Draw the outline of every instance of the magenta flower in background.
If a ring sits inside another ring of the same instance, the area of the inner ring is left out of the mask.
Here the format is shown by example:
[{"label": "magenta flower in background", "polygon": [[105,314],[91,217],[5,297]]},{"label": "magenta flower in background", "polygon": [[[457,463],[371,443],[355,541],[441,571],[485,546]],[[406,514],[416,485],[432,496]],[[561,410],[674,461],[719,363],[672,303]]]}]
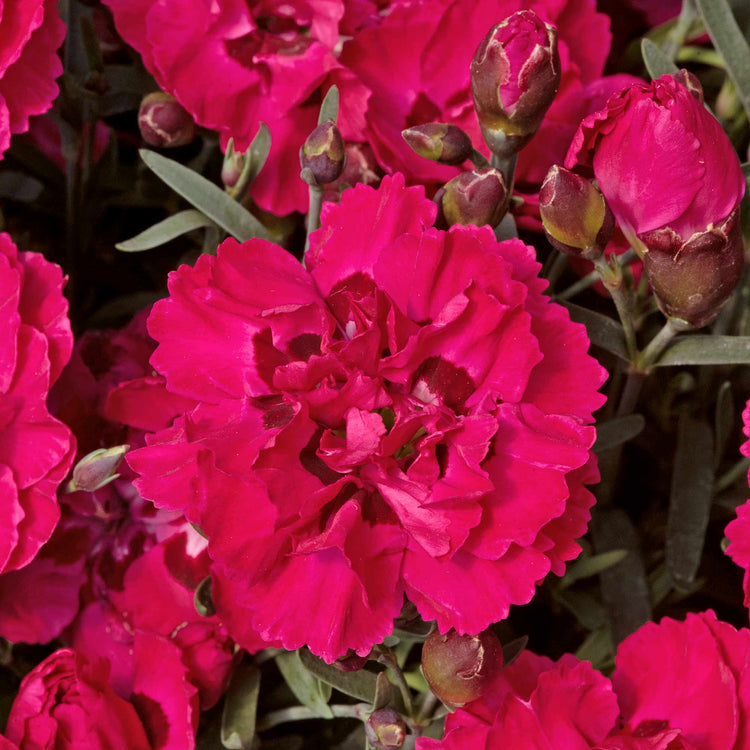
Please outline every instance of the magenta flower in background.
[{"label": "magenta flower in background", "polygon": [[177,648],[158,636],[136,634],[138,656],[134,689],[129,701],[117,696],[108,681],[110,666],[106,659],[89,660],[71,649],[59,649],[26,675],[11,709],[5,736],[21,750],[90,748],[94,750],[177,750],[193,746],[198,717],[195,690],[187,684]]},{"label": "magenta flower in background", "polygon": [[353,648],[363,656],[390,631],[407,595],[425,619],[437,619],[440,629],[474,633],[507,615],[509,604],[527,602],[550,569],[559,575],[579,550],[574,540],[585,531],[593,498],[583,485],[596,480],[591,413],[602,404],[603,369],[588,355],[586,333],[544,295],[532,249],[515,240],[498,244],[489,228],[458,227],[446,233],[431,229],[436,208],[420,188],[405,188],[402,176],[386,178],[378,191],[361,186],[344,193],[341,206],[327,205],[320,230],[312,236],[307,271],[279,247],[263,241],[224,242],[216,257],[202,256],[194,268],[183,266],[170,278],[170,297],[154,306],[148,330],[159,343],[151,364],[166,377],[167,389],[201,403],[129,456],[141,492],[161,507],[181,510],[207,533],[215,571],[232,586],[230,605],[263,638],[293,650],[305,644],[330,662]]},{"label": "magenta flower in background", "polygon": [[67,313],[68,307],[62,292],[64,281],[60,268],[36,253],[19,253],[9,236],[3,233],[0,237],[0,518],[2,522],[0,537],[0,572],[16,570],[28,564],[51,535],[61,515],[55,492],[71,467],[75,446],[70,430],[48,412],[47,399],[50,387],[58,377],[70,354],[73,341]]},{"label": "magenta flower in background", "polygon": [[695,78],[683,71],[676,77],[666,75],[653,82],[635,84],[608,99],[606,107],[584,119],[572,143],[564,164],[570,169],[578,164],[591,167],[600,187],[625,235],[643,257],[645,270],[665,314],[686,319],[696,326],[704,325],[714,317],[739,280],[744,257],[739,221],[739,206],[746,184],[735,150],[717,120],[704,108],[701,87]]},{"label": "magenta flower in background", "polygon": [[0,38],[0,159],[9,146],[11,135],[29,130],[29,117],[47,112],[59,92],[55,79],[62,74],[62,64],[57,53],[65,35],[65,27],[60,19],[56,2],[52,0],[1,0],[0,7],[3,29]]},{"label": "magenta flower in background", "polygon": [[447,717],[443,741],[417,739],[417,750],[462,750],[469,747],[517,747],[526,750],[714,750],[744,750],[750,738],[750,630],[733,628],[709,612],[688,615],[683,623],[665,617],[659,624],[649,622],[620,644],[612,681],[568,653],[557,662],[525,651],[513,664],[503,669],[493,690]]}]

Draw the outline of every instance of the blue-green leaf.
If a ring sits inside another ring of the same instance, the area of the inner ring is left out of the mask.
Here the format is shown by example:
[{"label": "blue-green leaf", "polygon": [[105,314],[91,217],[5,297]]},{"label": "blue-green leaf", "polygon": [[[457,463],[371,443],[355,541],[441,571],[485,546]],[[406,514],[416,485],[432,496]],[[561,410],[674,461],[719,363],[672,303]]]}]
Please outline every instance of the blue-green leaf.
[{"label": "blue-green leaf", "polygon": [[333,718],[333,713],[328,705],[331,695],[331,686],[313,675],[301,662],[299,652],[284,652],[279,653],[275,658],[276,663],[287,684],[301,704],[311,709],[318,716],[322,718]]},{"label": "blue-green leaf", "polygon": [[261,674],[259,669],[253,662],[242,662],[234,669],[226,696],[221,725],[221,743],[228,750],[250,750],[255,736],[258,699],[259,695]]},{"label": "blue-green leaf", "polygon": [[115,245],[117,249],[124,252],[138,252],[154,248],[196,229],[216,225],[213,221],[200,211],[193,209],[187,209],[171,216],[150,227],[137,235]]},{"label": "blue-green leaf", "polygon": [[336,85],[332,85],[328,90],[322,102],[319,114],[318,124],[321,124],[330,119],[336,122],[338,114],[339,104],[339,91]]},{"label": "blue-green leaf", "polygon": [[690,335],[677,337],[656,362],[655,366],[715,365],[750,364],[750,337],[734,336],[719,336]]},{"label": "blue-green leaf", "polygon": [[641,44],[641,51],[645,66],[651,78],[655,80],[666,74],[674,75],[679,69],[674,63],[654,42],[647,38],[643,38]]}]

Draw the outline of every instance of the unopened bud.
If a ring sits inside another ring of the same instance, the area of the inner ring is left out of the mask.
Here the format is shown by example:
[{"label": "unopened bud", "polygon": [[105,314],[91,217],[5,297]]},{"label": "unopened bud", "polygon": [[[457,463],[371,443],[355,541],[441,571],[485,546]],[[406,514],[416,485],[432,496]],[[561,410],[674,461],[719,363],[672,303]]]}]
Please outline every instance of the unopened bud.
[{"label": "unopened bud", "polygon": [[300,151],[300,160],[303,170],[308,170],[318,185],[323,185],[333,182],[342,174],[345,164],[345,153],[343,140],[340,132],[334,121],[329,119],[316,127],[308,137]]},{"label": "unopened bud", "polygon": [[190,114],[171,96],[162,92],[155,92],[148,95],[142,100],[138,115],[138,123],[142,138],[148,144],[155,147],[166,148],[182,146],[192,142],[196,133],[196,125]]},{"label": "unopened bud", "polygon": [[449,707],[459,707],[480,697],[498,675],[503,665],[502,647],[499,640],[491,630],[486,630],[478,635],[459,635],[454,629],[445,634],[434,631],[425,641],[422,652],[422,667],[425,678],[433,693]]},{"label": "unopened bud", "polygon": [[473,147],[470,137],[459,127],[451,124],[439,123],[429,123],[408,128],[402,131],[402,136],[409,146],[420,156],[445,165],[460,165],[470,157],[473,151]]},{"label": "unopened bud", "polygon": [[365,665],[367,663],[368,657],[359,656],[351,649],[345,656],[341,657],[332,663],[331,666],[340,671],[346,673],[358,671],[362,669]]},{"label": "unopened bud", "polygon": [[472,224],[479,226],[488,224],[494,228],[502,218],[507,206],[508,193],[502,171],[491,167],[481,169],[464,172],[451,180],[444,186],[439,203],[445,223],[449,226],[455,224],[467,225]]},{"label": "unopened bud", "polygon": [[248,163],[250,156],[249,152],[244,153],[240,153],[234,150],[233,141],[230,139],[224,158],[222,166],[221,177],[223,183],[227,188],[231,188],[235,186],[239,180]]},{"label": "unopened bud", "polygon": [[588,180],[555,164],[549,171],[542,185],[539,195],[539,209],[546,234],[551,244],[563,253],[591,260],[603,254],[604,248],[612,236],[615,224],[613,215],[600,191]]},{"label": "unopened bud", "polygon": [[396,749],[402,747],[407,735],[407,727],[403,717],[392,708],[383,708],[373,712],[365,723],[365,734],[370,743],[377,748],[384,749]]},{"label": "unopened bud", "polygon": [[106,449],[98,449],[84,456],[73,469],[72,478],[68,485],[68,490],[72,492],[81,490],[91,492],[100,489],[118,477],[116,470],[129,449],[129,445],[121,445]]},{"label": "unopened bud", "polygon": [[536,133],[559,87],[561,72],[556,29],[542,21],[532,10],[520,10],[493,27],[477,48],[471,66],[471,80],[473,100],[484,139],[494,154],[507,158],[518,152]]},{"label": "unopened bud", "polygon": [[740,280],[744,261],[744,253],[738,207],[719,225],[694,234],[684,242],[671,228],[664,228],[638,235],[645,249],[643,256],[644,268],[660,308],[667,316],[684,320],[696,328],[704,326],[713,320]]}]

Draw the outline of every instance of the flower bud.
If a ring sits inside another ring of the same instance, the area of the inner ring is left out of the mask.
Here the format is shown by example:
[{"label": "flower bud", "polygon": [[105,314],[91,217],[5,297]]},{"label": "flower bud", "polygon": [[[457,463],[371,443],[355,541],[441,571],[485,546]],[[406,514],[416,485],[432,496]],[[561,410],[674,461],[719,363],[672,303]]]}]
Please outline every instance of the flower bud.
[{"label": "flower bud", "polygon": [[407,144],[420,156],[445,165],[459,165],[468,159],[473,151],[473,146],[469,137],[462,129],[452,124],[438,123],[427,123],[403,130],[402,135]]},{"label": "flower bud", "polygon": [[439,198],[439,203],[445,223],[449,226],[455,224],[467,225],[472,224],[479,226],[487,224],[493,227],[499,223],[506,209],[508,193],[502,172],[491,167],[464,172],[451,180],[444,186]]},{"label": "flower bud", "polygon": [[223,184],[228,188],[233,188],[238,182],[245,168],[250,157],[250,152],[242,153],[235,151],[231,138],[224,157],[222,166],[221,177]]},{"label": "flower bud", "polygon": [[142,138],[148,144],[155,147],[168,148],[186,145],[194,140],[196,132],[196,125],[190,114],[171,96],[162,92],[155,92],[148,95],[142,100],[138,115],[138,123]]},{"label": "flower bud", "polygon": [[99,489],[115,479],[120,475],[115,473],[117,468],[129,449],[129,445],[121,445],[106,449],[98,449],[84,456],[73,469],[72,478],[68,485],[68,490],[72,492],[81,490],[91,492]]},{"label": "flower bud", "polygon": [[345,655],[332,662],[331,666],[340,671],[346,673],[358,671],[362,669],[368,661],[368,657],[360,656],[350,649],[350,651]]},{"label": "flower bud", "polygon": [[471,64],[471,82],[474,104],[484,139],[494,154],[507,158],[518,152],[535,134],[556,94],[560,83],[561,69],[555,28],[544,23],[532,10],[521,10],[494,26],[478,46]]},{"label": "flower bud", "polygon": [[339,130],[334,121],[329,119],[316,127],[308,137],[300,151],[300,160],[303,170],[309,170],[317,184],[322,185],[333,182],[342,174],[345,164],[345,155],[343,139]]},{"label": "flower bud", "polygon": [[683,319],[696,328],[704,326],[714,319],[740,279],[744,260],[744,251],[739,218],[739,207],[718,225],[694,234],[684,243],[672,229],[663,228],[641,235],[640,239],[646,250],[643,256],[644,268],[661,310],[668,316]]},{"label": "flower bud", "polygon": [[392,708],[383,708],[375,711],[371,714],[365,723],[365,733],[368,740],[374,747],[384,749],[394,749],[402,747],[407,735],[407,727],[402,716]]},{"label": "flower bud", "polygon": [[539,195],[539,208],[546,235],[553,246],[565,254],[582,257],[591,260],[602,254],[614,231],[614,218],[601,193],[590,181],[555,164],[549,171],[542,185]]},{"label": "flower bud", "polygon": [[502,647],[499,640],[491,630],[486,630],[478,635],[459,635],[454,629],[445,634],[434,631],[425,641],[422,652],[422,667],[425,678],[434,694],[445,704],[450,707],[459,707],[481,696],[497,676],[503,665]]}]

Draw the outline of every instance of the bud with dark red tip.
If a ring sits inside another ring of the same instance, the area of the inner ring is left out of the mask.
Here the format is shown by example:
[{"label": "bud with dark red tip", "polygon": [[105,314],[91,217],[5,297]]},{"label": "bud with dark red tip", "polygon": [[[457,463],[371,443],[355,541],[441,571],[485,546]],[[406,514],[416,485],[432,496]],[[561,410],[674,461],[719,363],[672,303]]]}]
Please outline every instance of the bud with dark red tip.
[{"label": "bud with dark red tip", "polygon": [[365,723],[365,733],[368,740],[374,747],[382,749],[394,749],[401,748],[408,732],[406,724],[402,716],[392,708],[382,708],[375,711],[370,715]]},{"label": "bud with dark red tip", "polygon": [[192,142],[196,134],[196,125],[190,114],[171,96],[162,92],[155,92],[148,95],[142,100],[138,115],[138,123],[142,138],[148,144],[155,147],[166,148],[182,146]]},{"label": "bud with dark red tip", "polygon": [[331,666],[340,671],[346,673],[358,671],[362,669],[368,661],[368,657],[357,655],[351,648],[348,653],[333,662]]},{"label": "bud with dark red tip", "polygon": [[684,320],[696,328],[704,326],[713,320],[740,280],[744,261],[744,251],[738,207],[719,225],[694,234],[685,242],[670,228],[664,228],[643,234],[639,237],[646,251],[643,256],[644,267],[660,308],[667,316]]},{"label": "bud with dark red tip", "polygon": [[84,456],[74,467],[72,477],[68,485],[68,490],[72,492],[81,490],[91,492],[100,489],[118,477],[116,470],[129,449],[130,445],[121,445],[106,449],[98,449]]},{"label": "bud with dark red tip", "polygon": [[300,160],[303,171],[307,169],[318,185],[323,185],[333,182],[341,176],[345,165],[345,153],[343,140],[340,132],[334,121],[329,119],[316,127],[308,137],[300,151]]},{"label": "bud with dark red tip", "polygon": [[493,27],[477,48],[471,66],[471,81],[473,100],[484,139],[492,151],[499,156],[507,158],[518,152],[536,133],[559,88],[561,72],[556,29],[542,21],[532,10],[521,10]]},{"label": "bud with dark red tip", "polygon": [[427,123],[403,130],[402,135],[407,144],[420,156],[444,165],[460,165],[473,154],[473,146],[467,133],[457,126],[443,123]]},{"label": "bud with dark red tip", "polygon": [[542,185],[539,195],[539,208],[546,235],[553,246],[565,254],[592,260],[602,254],[613,233],[615,224],[613,215],[600,191],[588,180],[555,164],[549,171]]},{"label": "bud with dark red tip", "polygon": [[446,226],[457,224],[465,225],[472,224],[479,226],[487,224],[493,227],[499,223],[507,209],[508,192],[502,171],[491,167],[464,172],[448,182],[436,197]]},{"label": "bud with dark red tip", "polygon": [[445,634],[434,632],[425,640],[422,652],[422,667],[425,678],[433,693],[445,704],[450,707],[459,707],[480,697],[496,678],[502,668],[503,662],[502,647],[498,638],[491,630],[487,630],[478,635],[459,635],[454,629]]}]

